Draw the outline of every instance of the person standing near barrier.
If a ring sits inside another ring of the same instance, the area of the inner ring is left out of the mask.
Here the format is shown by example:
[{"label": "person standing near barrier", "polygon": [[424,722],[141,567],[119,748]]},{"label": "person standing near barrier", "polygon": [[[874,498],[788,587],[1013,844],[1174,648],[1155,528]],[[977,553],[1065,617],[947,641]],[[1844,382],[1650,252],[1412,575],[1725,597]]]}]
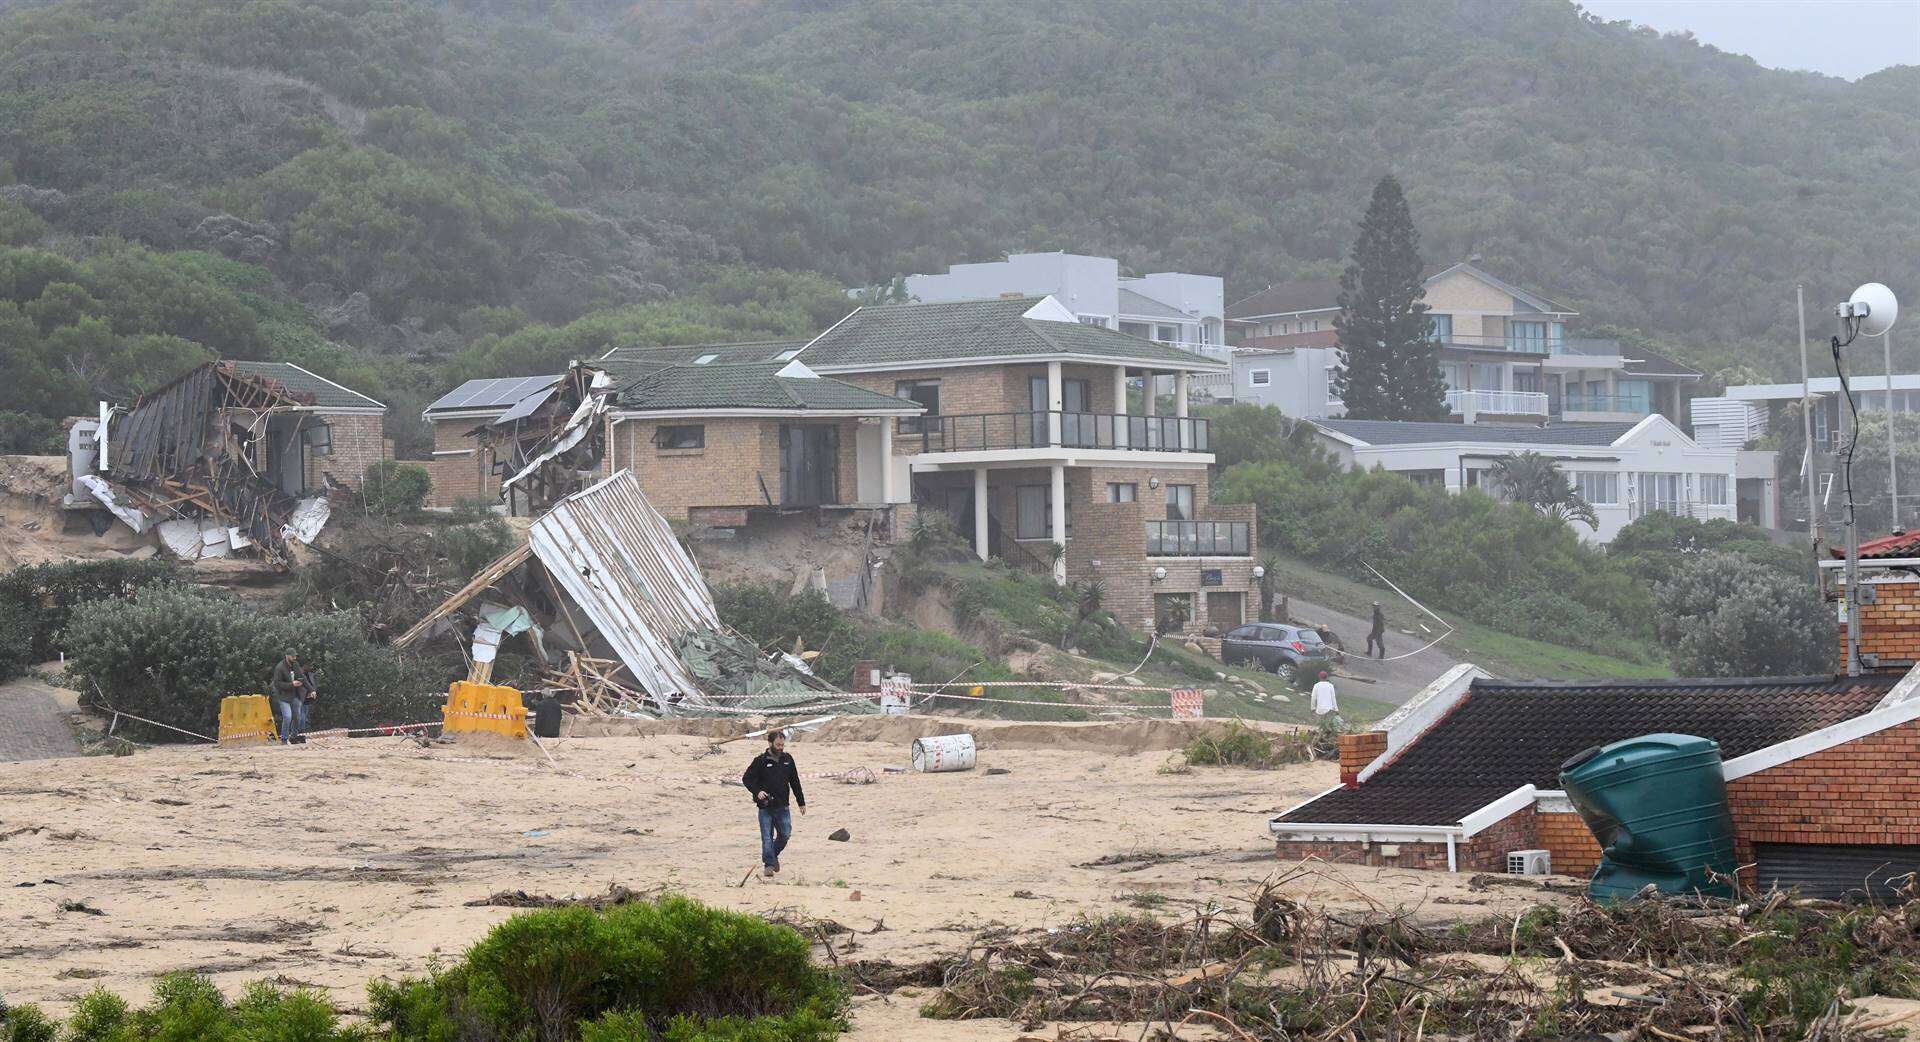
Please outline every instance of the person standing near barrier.
[{"label": "person standing near barrier", "polygon": [[[1367,655],[1372,657],[1385,658],[1385,652],[1384,635],[1387,625],[1383,610],[1380,602],[1376,601],[1372,605],[1372,613],[1371,628],[1368,639],[1367,650]],[[1377,656],[1375,651],[1378,647]]]},{"label": "person standing near barrier", "polygon": [[310,689],[308,675],[302,668],[293,649],[288,648],[274,670],[271,683],[273,707],[281,744],[291,744],[306,730],[307,700]]},{"label": "person standing near barrier", "polygon": [[742,775],[742,783],[753,796],[757,807],[761,839],[762,875],[770,878],[780,871],[779,856],[788,844],[793,829],[789,799],[805,814],[807,805],[794,757],[785,752],[785,732],[777,729],[767,734],[767,749],[755,757]]}]

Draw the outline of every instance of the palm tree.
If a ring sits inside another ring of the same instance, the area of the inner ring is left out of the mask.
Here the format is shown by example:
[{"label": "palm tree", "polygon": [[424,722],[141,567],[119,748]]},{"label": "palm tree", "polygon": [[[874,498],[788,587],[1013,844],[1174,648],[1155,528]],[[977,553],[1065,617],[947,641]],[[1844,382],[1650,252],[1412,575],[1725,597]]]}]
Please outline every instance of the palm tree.
[{"label": "palm tree", "polygon": [[1504,456],[1495,461],[1489,471],[1493,483],[1509,500],[1531,506],[1545,516],[1565,522],[1580,522],[1597,531],[1597,517],[1592,506],[1581,498],[1554,460],[1531,450]]}]

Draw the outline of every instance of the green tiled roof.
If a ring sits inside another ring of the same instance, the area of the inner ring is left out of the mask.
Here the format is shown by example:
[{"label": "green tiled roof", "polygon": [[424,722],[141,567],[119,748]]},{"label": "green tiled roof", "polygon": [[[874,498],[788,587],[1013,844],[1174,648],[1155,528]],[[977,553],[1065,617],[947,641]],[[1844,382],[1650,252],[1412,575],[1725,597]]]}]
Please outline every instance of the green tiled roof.
[{"label": "green tiled roof", "polygon": [[808,341],[801,340],[773,340],[715,344],[677,345],[632,345],[613,348],[600,358],[602,362],[678,363],[689,362],[705,355],[716,355],[715,362],[730,363],[775,361],[780,353],[801,349]]},{"label": "green tiled roof", "polygon": [[617,398],[618,409],[636,411],[723,409],[821,410],[881,412],[918,412],[923,408],[917,403],[829,378],[778,375],[790,362],[713,363],[701,365],[681,364],[653,369],[620,388]]},{"label": "green tiled roof", "polygon": [[367,396],[351,390],[290,363],[234,360],[228,363],[237,371],[246,375],[271,378],[279,381],[295,394],[312,394],[317,408],[362,408],[385,409],[383,404]]},{"label": "green tiled roof", "polygon": [[823,371],[851,371],[908,366],[914,363],[1028,356],[1040,360],[1067,355],[1141,364],[1159,364],[1168,369],[1224,370],[1224,363],[1097,326],[1023,318],[1042,298],[1002,298],[983,300],[864,307],[810,343],[799,358],[811,368]]}]

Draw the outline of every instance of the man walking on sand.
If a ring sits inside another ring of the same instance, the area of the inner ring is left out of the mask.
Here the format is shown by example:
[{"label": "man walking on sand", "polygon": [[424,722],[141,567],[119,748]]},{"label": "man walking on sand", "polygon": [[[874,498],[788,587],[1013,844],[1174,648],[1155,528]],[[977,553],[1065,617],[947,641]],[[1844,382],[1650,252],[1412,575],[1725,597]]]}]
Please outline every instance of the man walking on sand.
[{"label": "man walking on sand", "polygon": [[271,700],[282,744],[293,744],[305,730],[307,719],[307,701],[311,691],[307,676],[300,666],[295,650],[288,648],[274,670],[271,682],[272,695]]},{"label": "man walking on sand", "polygon": [[[1371,629],[1369,634],[1366,654],[1371,657],[1385,658],[1384,635],[1387,625],[1380,601],[1375,601],[1372,605]],[[1376,646],[1378,651],[1376,656]]]},{"label": "man walking on sand", "polygon": [[795,760],[785,750],[785,733],[775,729],[767,735],[768,748],[751,762],[742,776],[742,783],[753,796],[757,806],[761,839],[762,875],[769,878],[780,872],[779,855],[788,844],[793,828],[788,794],[803,816],[806,812],[806,803]]}]

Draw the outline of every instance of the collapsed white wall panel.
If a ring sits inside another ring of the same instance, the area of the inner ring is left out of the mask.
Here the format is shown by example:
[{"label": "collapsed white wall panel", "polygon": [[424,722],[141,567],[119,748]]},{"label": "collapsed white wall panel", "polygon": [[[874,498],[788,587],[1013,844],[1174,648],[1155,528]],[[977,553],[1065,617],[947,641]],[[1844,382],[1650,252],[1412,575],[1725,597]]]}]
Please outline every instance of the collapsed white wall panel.
[{"label": "collapsed white wall panel", "polygon": [[623,471],[561,501],[531,526],[528,541],[533,552],[574,603],[579,605],[633,676],[662,709],[675,694],[679,701],[704,702],[699,683],[680,659],[676,644],[689,631],[720,626],[712,595],[697,566],[664,519],[645,498],[631,472]]}]

